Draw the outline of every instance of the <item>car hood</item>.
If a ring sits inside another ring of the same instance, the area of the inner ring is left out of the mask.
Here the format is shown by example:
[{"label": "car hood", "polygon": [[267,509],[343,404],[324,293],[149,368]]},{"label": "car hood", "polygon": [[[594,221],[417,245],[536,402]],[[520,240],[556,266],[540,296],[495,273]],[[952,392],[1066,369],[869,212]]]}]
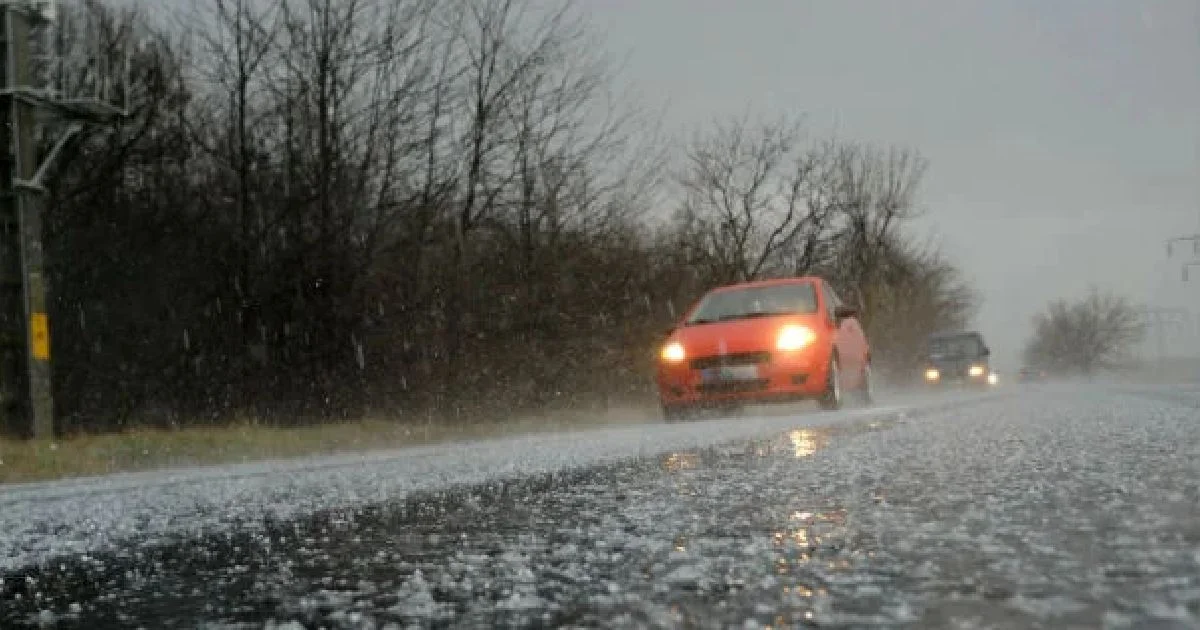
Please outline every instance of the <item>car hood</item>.
[{"label": "car hood", "polygon": [[807,326],[819,335],[821,330],[819,315],[785,315],[734,320],[685,326],[675,331],[668,340],[681,343],[690,358],[747,352],[770,351],[774,350],[779,332],[785,325],[794,324]]},{"label": "car hood", "polygon": [[927,362],[929,366],[945,370],[954,369],[964,369],[971,365],[986,365],[985,357],[954,355],[933,355],[927,358]]}]

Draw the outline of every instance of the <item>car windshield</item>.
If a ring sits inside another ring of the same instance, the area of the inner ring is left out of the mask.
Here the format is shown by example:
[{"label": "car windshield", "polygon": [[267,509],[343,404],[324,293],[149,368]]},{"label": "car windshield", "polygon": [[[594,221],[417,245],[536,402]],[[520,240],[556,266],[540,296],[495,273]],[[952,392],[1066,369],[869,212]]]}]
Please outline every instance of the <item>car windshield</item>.
[{"label": "car windshield", "polygon": [[957,357],[972,356],[978,353],[980,345],[974,336],[957,336],[955,337],[943,337],[931,339],[929,343],[929,355],[935,357]]},{"label": "car windshield", "polygon": [[796,283],[764,286],[755,286],[717,291],[709,294],[703,299],[686,323],[690,325],[766,316],[809,313],[817,313],[817,301],[815,289],[812,283]]}]

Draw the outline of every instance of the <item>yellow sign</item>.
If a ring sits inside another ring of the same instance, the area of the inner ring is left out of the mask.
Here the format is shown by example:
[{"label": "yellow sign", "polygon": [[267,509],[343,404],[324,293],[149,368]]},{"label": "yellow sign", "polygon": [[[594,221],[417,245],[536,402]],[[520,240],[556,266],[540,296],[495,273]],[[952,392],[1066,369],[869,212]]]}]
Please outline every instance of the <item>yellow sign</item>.
[{"label": "yellow sign", "polygon": [[30,319],[30,341],[32,354],[35,359],[47,362],[50,358],[50,338],[48,322],[48,317],[46,313],[32,313]]}]

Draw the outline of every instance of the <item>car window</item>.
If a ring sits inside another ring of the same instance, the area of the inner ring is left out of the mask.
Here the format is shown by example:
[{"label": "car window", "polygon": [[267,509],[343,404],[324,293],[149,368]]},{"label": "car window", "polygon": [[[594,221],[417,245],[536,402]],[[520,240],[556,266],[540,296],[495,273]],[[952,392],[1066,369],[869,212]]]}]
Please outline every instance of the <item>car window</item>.
[{"label": "car window", "polygon": [[982,351],[982,344],[977,336],[958,336],[937,337],[930,340],[929,351],[931,356],[958,357],[976,356]]},{"label": "car window", "polygon": [[843,302],[830,285],[826,284],[826,290],[830,298],[832,309],[843,305]]},{"label": "car window", "polygon": [[810,283],[795,283],[720,290],[708,294],[700,303],[685,324],[695,324],[774,315],[817,313],[817,300],[814,285]]},{"label": "car window", "polygon": [[836,309],[843,304],[840,299],[828,283],[823,283],[823,289],[825,296],[827,317],[831,323],[836,323]]}]

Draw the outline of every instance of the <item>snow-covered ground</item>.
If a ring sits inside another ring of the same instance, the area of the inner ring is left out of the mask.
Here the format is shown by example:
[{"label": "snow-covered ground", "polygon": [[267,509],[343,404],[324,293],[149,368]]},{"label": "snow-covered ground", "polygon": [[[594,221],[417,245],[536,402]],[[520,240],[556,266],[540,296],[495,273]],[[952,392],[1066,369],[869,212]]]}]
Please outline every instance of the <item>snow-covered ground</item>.
[{"label": "snow-covered ground", "polygon": [[67,554],[94,553],[131,538],[144,543],[162,537],[194,536],[234,527],[241,529],[258,527],[264,519],[283,520],[319,510],[342,508],[399,499],[413,492],[481,482],[494,478],[559,471],[720,442],[772,434],[797,425],[847,421],[865,416],[887,415],[974,399],[977,395],[963,394],[942,397],[900,397],[897,405],[885,400],[873,409],[848,409],[832,414],[779,415],[779,410],[683,425],[643,425],[401,449],[363,454],[124,474],[58,482],[0,485],[0,572]]},{"label": "snow-covered ground", "polygon": [[[0,620],[32,625],[47,621],[84,628],[97,621],[142,626],[394,628],[415,626],[744,627],[819,625],[823,627],[1200,628],[1200,388],[1054,384],[1009,389],[999,394],[895,400],[876,409],[801,415],[764,414],[679,425],[654,425],[409,450],[370,456],[174,473],[174,479],[143,475],[11,489],[0,496],[0,517],[12,533],[4,548],[12,567],[77,549],[93,551],[11,573],[0,589],[16,611]],[[13,505],[33,516],[27,522],[8,512]]]}]

